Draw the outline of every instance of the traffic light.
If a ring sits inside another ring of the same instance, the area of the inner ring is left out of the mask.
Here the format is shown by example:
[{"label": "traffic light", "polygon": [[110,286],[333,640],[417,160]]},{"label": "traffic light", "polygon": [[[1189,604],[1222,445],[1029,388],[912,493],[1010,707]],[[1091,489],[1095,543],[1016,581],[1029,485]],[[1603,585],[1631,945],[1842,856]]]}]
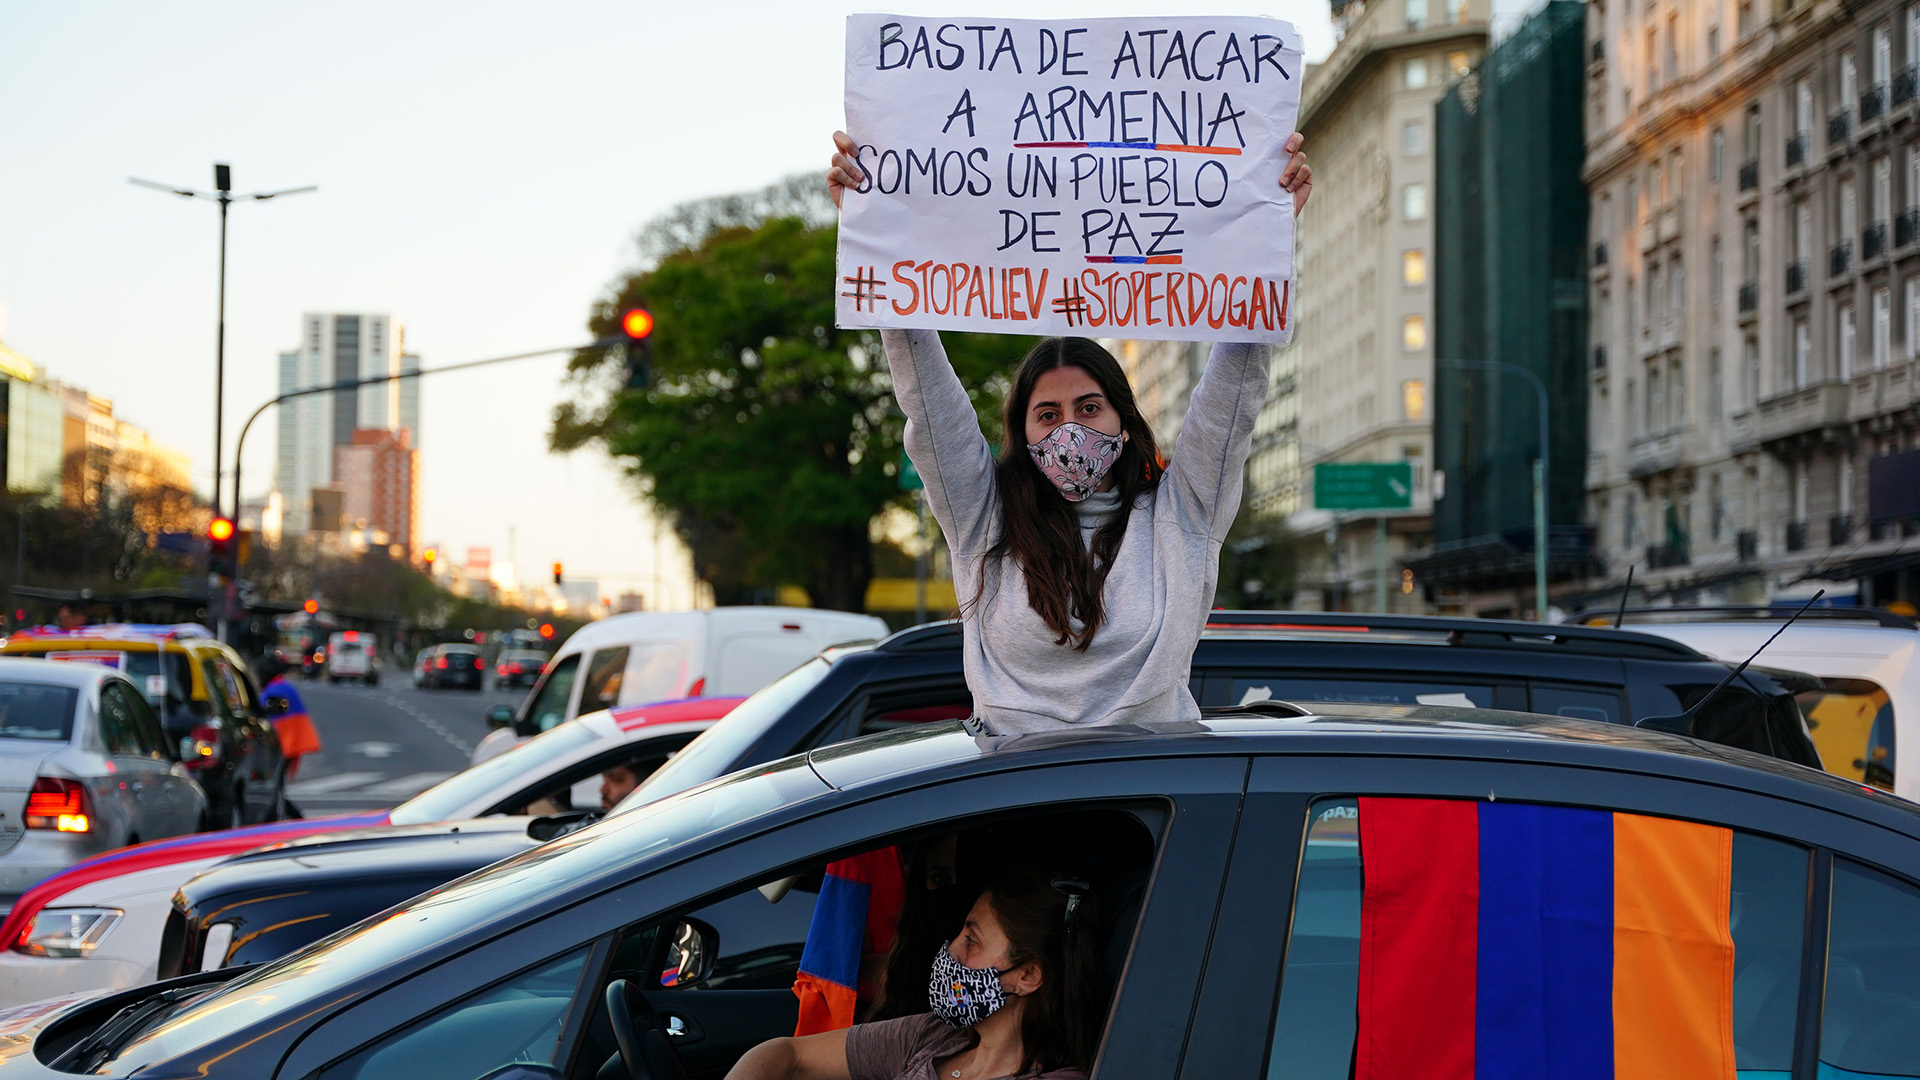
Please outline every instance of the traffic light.
[{"label": "traffic light", "polygon": [[232,520],[224,517],[213,517],[207,528],[208,552],[208,566],[210,572],[228,578],[236,576],[235,526]]},{"label": "traffic light", "polygon": [[558,586],[563,584],[563,564],[557,561],[552,564],[552,570],[553,584]]},{"label": "traffic light", "polygon": [[541,623],[538,629],[539,636],[543,639],[551,639],[554,634],[554,628],[551,623]]},{"label": "traffic light", "polygon": [[319,609],[319,604],[317,600],[313,599],[307,599],[303,605],[303,611],[310,615],[318,613]]},{"label": "traffic light", "polygon": [[626,311],[621,318],[621,329],[625,337],[626,388],[631,389],[643,389],[649,385],[651,366],[651,351],[648,339],[654,327],[654,319],[645,308],[633,308]]},{"label": "traffic light", "polygon": [[434,569],[438,556],[437,549],[429,547],[422,552],[422,558],[426,572],[430,577]]}]

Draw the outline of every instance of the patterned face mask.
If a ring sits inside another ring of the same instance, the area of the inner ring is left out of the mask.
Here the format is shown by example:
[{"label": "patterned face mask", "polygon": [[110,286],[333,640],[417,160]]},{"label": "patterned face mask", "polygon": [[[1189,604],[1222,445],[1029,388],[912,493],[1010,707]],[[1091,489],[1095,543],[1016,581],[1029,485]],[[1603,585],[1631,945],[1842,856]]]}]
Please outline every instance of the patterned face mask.
[{"label": "patterned face mask", "polygon": [[971,1028],[1006,1005],[1006,994],[1000,983],[1000,976],[1014,969],[996,970],[991,968],[971,969],[962,964],[949,952],[950,940],[940,946],[934,961],[929,986],[929,1002],[932,1012],[954,1028]]},{"label": "patterned face mask", "polygon": [[1124,436],[1108,435],[1076,422],[1068,422],[1060,425],[1039,441],[1028,445],[1030,456],[1039,469],[1070,503],[1082,501],[1095,491],[1120,455],[1125,442]]}]

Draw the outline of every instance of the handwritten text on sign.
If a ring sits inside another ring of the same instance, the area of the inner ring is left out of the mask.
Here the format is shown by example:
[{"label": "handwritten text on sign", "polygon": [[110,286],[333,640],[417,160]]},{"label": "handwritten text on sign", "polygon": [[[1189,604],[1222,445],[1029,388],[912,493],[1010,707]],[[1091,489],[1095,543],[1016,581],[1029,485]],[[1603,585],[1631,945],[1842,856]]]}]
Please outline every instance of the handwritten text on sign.
[{"label": "handwritten text on sign", "polygon": [[1285,22],[1255,17],[1022,21],[859,15],[848,18],[846,110],[866,179],[845,197],[839,237],[837,321],[844,326],[943,328],[1005,333],[1284,342],[1291,333],[1292,197],[1277,186],[1296,116],[1302,72],[1299,35]]}]

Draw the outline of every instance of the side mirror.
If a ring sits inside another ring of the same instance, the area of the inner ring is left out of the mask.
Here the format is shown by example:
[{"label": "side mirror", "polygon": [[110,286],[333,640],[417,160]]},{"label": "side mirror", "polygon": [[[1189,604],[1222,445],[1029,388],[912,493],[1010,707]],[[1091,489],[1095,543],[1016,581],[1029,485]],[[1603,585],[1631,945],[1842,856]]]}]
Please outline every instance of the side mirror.
[{"label": "side mirror", "polygon": [[684,988],[696,985],[711,976],[719,955],[719,934],[713,928],[697,920],[683,919],[671,929],[660,984],[664,988]]},{"label": "side mirror", "polygon": [[285,715],[291,711],[291,703],[286,697],[276,695],[267,698],[265,702],[265,711],[267,716],[276,717]]},{"label": "side mirror", "polygon": [[495,705],[487,711],[486,718],[489,728],[495,730],[512,726],[515,720],[514,709],[507,705]]}]

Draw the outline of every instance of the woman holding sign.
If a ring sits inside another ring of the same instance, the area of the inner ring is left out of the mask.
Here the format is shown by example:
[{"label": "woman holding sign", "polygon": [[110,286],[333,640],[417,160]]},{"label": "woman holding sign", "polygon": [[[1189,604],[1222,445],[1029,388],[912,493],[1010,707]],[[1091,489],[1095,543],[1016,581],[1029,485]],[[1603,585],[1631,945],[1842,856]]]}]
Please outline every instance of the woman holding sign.
[{"label": "woman holding sign", "polygon": [[[1020,364],[1006,399],[1007,446],[996,461],[979,427],[973,406],[933,330],[881,330],[896,398],[907,417],[905,443],[949,546],[965,631],[964,664],[979,723],[993,735],[1052,730],[1067,726],[1200,717],[1187,683],[1191,657],[1214,597],[1221,544],[1238,511],[1253,428],[1268,387],[1269,349],[1265,344],[1219,343],[1195,387],[1173,459],[1163,458],[1118,361],[1091,339],[1054,338],[1041,341]],[[854,140],[837,131],[828,187],[837,205],[863,178]],[[1311,173],[1297,132],[1285,144],[1290,158],[1277,181],[1300,212],[1311,192]]]}]

